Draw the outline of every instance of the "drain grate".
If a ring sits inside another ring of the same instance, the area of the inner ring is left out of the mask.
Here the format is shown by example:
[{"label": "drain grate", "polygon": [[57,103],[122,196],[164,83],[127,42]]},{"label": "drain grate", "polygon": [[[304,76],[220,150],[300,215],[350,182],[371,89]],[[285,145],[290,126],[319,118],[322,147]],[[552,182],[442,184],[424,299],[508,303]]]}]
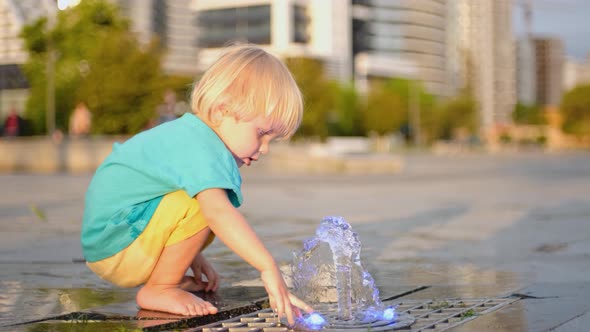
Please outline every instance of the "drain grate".
[{"label": "drain grate", "polygon": [[[499,309],[504,306],[519,300],[521,298],[503,298],[465,299],[425,300],[385,301],[384,304],[388,306],[395,306],[400,318],[406,320],[415,320],[413,324],[397,324],[376,326],[372,328],[357,326],[346,326],[322,329],[322,331],[349,331],[362,330],[389,331],[393,330],[408,331],[424,331],[433,332],[443,331],[459,325],[483,315]],[[269,308],[227,320],[188,330],[192,332],[292,332],[289,328],[280,324],[279,320]]]},{"label": "drain grate", "polygon": [[414,317],[417,321],[404,331],[443,331],[459,325],[483,315],[499,309],[504,306],[519,300],[521,298],[487,298],[485,299],[460,299],[432,300],[410,300],[397,302],[397,311],[407,313]]}]

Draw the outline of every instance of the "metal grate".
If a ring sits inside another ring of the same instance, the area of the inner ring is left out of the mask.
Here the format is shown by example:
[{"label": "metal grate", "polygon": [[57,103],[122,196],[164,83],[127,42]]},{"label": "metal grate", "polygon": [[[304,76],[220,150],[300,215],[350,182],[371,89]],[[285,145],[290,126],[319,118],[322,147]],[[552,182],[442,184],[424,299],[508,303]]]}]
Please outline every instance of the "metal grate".
[{"label": "metal grate", "polygon": [[[344,326],[336,328],[325,328],[321,331],[365,331],[369,330],[378,331],[389,331],[393,330],[410,331],[424,331],[435,332],[447,330],[519,300],[519,298],[486,298],[482,299],[461,299],[385,301],[384,304],[388,306],[396,306],[398,317],[409,320],[410,324],[394,325],[385,325],[369,327],[365,326]],[[260,311],[188,330],[192,332],[291,332],[292,330],[281,324],[279,320],[269,308]],[[414,324],[410,322],[415,319]]]},{"label": "metal grate", "polygon": [[504,306],[519,300],[521,298],[489,298],[485,299],[449,299],[437,301],[433,300],[409,300],[396,303],[398,312],[404,312],[413,316],[417,320],[408,328],[402,330],[407,331],[444,331],[459,325],[483,315],[499,309]]}]

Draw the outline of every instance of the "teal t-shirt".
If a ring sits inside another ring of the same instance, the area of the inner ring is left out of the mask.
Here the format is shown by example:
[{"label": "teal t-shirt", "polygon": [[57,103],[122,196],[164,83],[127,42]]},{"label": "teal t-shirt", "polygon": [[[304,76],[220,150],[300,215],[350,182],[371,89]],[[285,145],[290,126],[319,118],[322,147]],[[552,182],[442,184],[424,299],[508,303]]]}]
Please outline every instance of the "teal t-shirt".
[{"label": "teal t-shirt", "polygon": [[195,115],[188,113],[179,118],[138,134],[122,144],[115,143],[112,152],[98,168],[87,190],[81,235],[82,250],[87,261],[94,262],[110,257],[128,246],[143,232],[164,194],[183,189],[191,197],[206,189],[215,188],[225,189],[232,204],[237,208],[242,204],[241,179],[234,157],[214,131]]}]

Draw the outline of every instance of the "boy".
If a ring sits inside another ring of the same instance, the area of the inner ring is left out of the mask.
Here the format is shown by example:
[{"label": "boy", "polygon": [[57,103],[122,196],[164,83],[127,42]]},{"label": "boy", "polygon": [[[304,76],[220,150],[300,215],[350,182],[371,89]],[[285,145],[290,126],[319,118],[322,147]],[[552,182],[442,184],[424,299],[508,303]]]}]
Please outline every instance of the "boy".
[{"label": "boy", "polygon": [[[133,287],[143,284],[135,299],[141,308],[185,315],[204,315],[217,313],[217,308],[188,291],[216,291],[220,277],[200,252],[216,237],[259,271],[272,307],[292,325],[300,309],[311,311],[310,307],[290,293],[274,260],[237,208],[242,204],[241,179],[238,168],[245,164],[249,166],[269,150],[269,144],[274,140],[290,137],[300,124],[303,110],[301,94],[289,71],[278,59],[259,48],[247,45],[231,48],[207,70],[192,92],[192,113],[137,135],[122,144],[115,144],[112,152],[97,170],[87,190],[81,240],[84,254],[90,268],[102,278],[123,287]],[[184,276],[188,268],[192,269],[194,276]],[[207,282],[201,280],[204,273]]]}]

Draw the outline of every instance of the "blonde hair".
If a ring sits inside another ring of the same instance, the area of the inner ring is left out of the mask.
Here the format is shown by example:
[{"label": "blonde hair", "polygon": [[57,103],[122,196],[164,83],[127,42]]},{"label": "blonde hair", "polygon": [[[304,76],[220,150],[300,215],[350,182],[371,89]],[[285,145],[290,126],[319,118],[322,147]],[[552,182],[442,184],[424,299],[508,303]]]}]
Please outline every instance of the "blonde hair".
[{"label": "blonde hair", "polygon": [[272,126],[278,139],[291,137],[301,123],[303,108],[301,92],[287,67],[277,58],[258,47],[251,45],[231,46],[204,74],[193,90],[191,96],[191,106],[194,113],[213,124],[216,122],[212,115],[214,110],[221,107],[240,120],[249,120],[261,115],[271,118]]}]

